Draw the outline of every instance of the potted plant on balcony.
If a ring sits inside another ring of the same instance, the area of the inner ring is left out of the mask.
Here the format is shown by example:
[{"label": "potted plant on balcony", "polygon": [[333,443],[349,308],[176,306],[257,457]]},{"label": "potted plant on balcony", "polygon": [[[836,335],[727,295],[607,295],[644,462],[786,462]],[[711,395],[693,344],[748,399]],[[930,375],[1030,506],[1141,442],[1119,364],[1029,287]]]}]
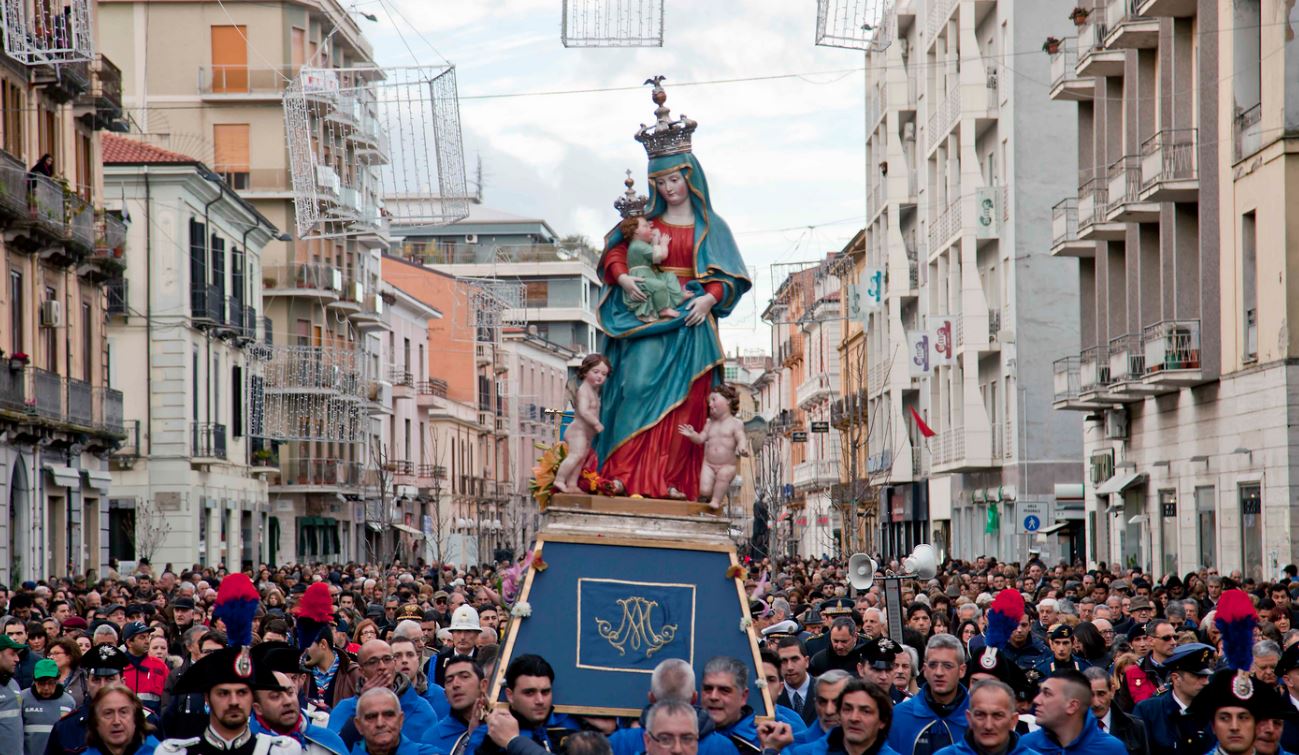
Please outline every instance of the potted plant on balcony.
[{"label": "potted plant on balcony", "polygon": [[253,452],[252,457],[255,466],[264,467],[274,466],[275,455],[272,450],[263,448]]},{"label": "potted plant on balcony", "polygon": [[9,356],[9,368],[13,371],[18,371],[24,368],[30,362],[30,358],[28,354],[24,352],[15,352]]},{"label": "potted plant on balcony", "polygon": [[1069,19],[1078,27],[1085,25],[1087,19],[1090,15],[1091,11],[1080,6],[1075,6],[1069,15]]},{"label": "potted plant on balcony", "polygon": [[1042,47],[1043,51],[1050,55],[1055,55],[1059,53],[1062,44],[1062,40],[1053,36],[1048,36],[1045,41]]}]

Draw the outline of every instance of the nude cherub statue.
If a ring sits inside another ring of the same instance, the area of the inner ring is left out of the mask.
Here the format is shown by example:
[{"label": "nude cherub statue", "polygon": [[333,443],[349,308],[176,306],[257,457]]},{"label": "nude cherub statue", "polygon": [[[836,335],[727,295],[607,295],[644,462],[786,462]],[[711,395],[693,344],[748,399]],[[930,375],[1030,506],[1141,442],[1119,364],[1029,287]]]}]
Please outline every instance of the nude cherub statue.
[{"label": "nude cherub statue", "polygon": [[739,408],[738,393],[732,385],[720,384],[711,389],[708,399],[709,417],[702,430],[697,432],[688,424],[678,425],[678,432],[694,443],[704,445],[704,459],[700,480],[700,501],[707,501],[712,511],[719,513],[724,496],[737,473],[737,458],[749,455],[743,422],[735,416]]},{"label": "nude cherub statue", "polygon": [[647,295],[643,301],[637,301],[624,291],[625,304],[637,318],[644,322],[653,322],[660,318],[673,318],[679,315],[676,309],[682,302],[692,297],[692,293],[682,288],[676,275],[659,267],[669,254],[669,241],[642,216],[626,218],[620,225],[620,230],[628,242],[627,254],[628,274],[638,279],[638,287]]},{"label": "nude cherub statue", "polygon": [[567,444],[567,454],[556,473],[554,484],[555,489],[562,492],[578,491],[581,470],[596,435],[603,431],[604,427],[600,421],[601,399],[600,391],[611,370],[611,363],[603,354],[591,353],[584,358],[576,373],[579,384],[574,399],[574,417],[564,434],[564,439]]}]

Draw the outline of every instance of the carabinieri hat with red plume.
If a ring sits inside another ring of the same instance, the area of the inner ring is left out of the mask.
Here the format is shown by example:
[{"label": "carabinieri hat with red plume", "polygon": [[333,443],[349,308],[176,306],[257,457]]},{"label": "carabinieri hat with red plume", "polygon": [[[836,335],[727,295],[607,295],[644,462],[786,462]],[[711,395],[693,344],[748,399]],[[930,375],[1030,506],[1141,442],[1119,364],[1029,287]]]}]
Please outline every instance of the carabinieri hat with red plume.
[{"label": "carabinieri hat with red plume", "polygon": [[989,606],[987,613],[987,627],[985,633],[985,645],[972,653],[967,668],[965,682],[968,686],[974,674],[989,674],[1010,686],[1020,700],[1031,699],[1035,694],[1036,680],[1028,677],[1025,671],[1002,652],[1025,614],[1025,602],[1021,593],[1013,589],[1005,589],[1000,592]]},{"label": "carabinieri hat with red plume", "polygon": [[1216,672],[1205,687],[1194,699],[1190,712],[1198,716],[1211,717],[1219,708],[1236,707],[1246,709],[1257,718],[1289,718],[1294,712],[1274,686],[1254,680],[1250,673],[1253,661],[1254,630],[1258,623],[1258,616],[1251,600],[1244,591],[1233,589],[1223,592],[1215,610],[1215,625],[1221,633],[1223,653],[1227,668]]},{"label": "carabinieri hat with red plume", "polygon": [[308,586],[298,604],[293,610],[295,621],[294,637],[299,651],[304,651],[321,639],[322,633],[331,631],[335,620],[333,600],[328,587],[324,582],[315,582]]},{"label": "carabinieri hat with red plume", "polygon": [[246,574],[236,573],[222,579],[212,613],[213,620],[220,620],[224,626],[227,638],[227,647],[203,657],[192,665],[177,682],[175,694],[205,693],[215,686],[225,684],[246,684],[255,690],[281,689],[273,674],[262,672],[255,668],[250,653],[252,642],[252,623],[260,603],[260,595]]}]

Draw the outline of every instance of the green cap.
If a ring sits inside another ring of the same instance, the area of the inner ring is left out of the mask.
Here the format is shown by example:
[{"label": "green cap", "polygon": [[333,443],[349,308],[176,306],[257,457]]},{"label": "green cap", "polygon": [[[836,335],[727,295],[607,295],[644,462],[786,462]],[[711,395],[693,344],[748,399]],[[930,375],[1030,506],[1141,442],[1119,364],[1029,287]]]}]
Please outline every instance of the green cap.
[{"label": "green cap", "polygon": [[35,666],[33,677],[36,680],[48,678],[58,679],[59,675],[59,670],[56,662],[47,658],[38,661]]},{"label": "green cap", "polygon": [[0,634],[0,650],[12,649],[15,650],[23,650],[27,648],[27,645],[18,643],[6,634]]}]

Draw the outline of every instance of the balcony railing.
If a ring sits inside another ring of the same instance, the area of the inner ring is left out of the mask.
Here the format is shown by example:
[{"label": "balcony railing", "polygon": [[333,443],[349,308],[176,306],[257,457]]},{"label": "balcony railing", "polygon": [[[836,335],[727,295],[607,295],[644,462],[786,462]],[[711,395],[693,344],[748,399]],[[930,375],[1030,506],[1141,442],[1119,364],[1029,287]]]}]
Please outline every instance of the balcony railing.
[{"label": "balcony railing", "polygon": [[263,273],[267,288],[276,291],[322,292],[328,296],[335,297],[341,292],[343,285],[342,271],[330,265],[312,262],[266,267]]},{"label": "balcony railing", "polygon": [[200,282],[196,282],[191,284],[191,315],[194,320],[214,324],[222,320],[224,315],[223,309],[224,304],[216,286]]},{"label": "balcony railing", "polygon": [[1165,320],[1145,328],[1142,337],[1144,344],[1144,366],[1146,375],[1183,370],[1200,370],[1200,320]]},{"label": "balcony railing", "polygon": [[592,267],[598,264],[598,254],[582,249],[570,249],[554,245],[439,244],[435,247],[424,249],[409,242],[403,246],[403,256],[428,265],[486,265],[502,263],[583,262]]},{"label": "balcony railing", "polygon": [[190,454],[192,459],[219,459],[223,460],[227,458],[227,445],[226,426],[220,423],[198,422],[192,422],[190,426],[191,432],[191,439]]},{"label": "balcony railing", "polygon": [[107,301],[106,313],[109,317],[120,316],[125,316],[129,314],[128,308],[129,280],[122,278],[113,278],[106,283]]},{"label": "balcony railing", "polygon": [[63,188],[50,178],[40,174],[27,174],[26,179],[29,192],[29,203],[30,219],[49,233],[62,238],[65,232],[65,201]]},{"label": "balcony railing", "polygon": [[90,254],[95,249],[95,216],[94,207],[76,194],[68,193],[64,195],[64,216],[67,221],[67,243],[83,254]]},{"label": "balcony railing", "polygon": [[382,466],[383,471],[396,476],[414,476],[414,465],[412,461],[408,460],[393,460],[391,459],[384,462]]},{"label": "balcony railing", "polygon": [[957,426],[943,430],[938,433],[936,448],[933,458],[934,464],[943,465],[956,462],[965,458],[965,435],[963,427]]},{"label": "balcony railing", "polygon": [[288,83],[296,77],[297,73],[292,66],[266,67],[252,67],[245,65],[219,65],[198,68],[198,94],[231,96],[257,94],[256,95],[274,95],[281,94]]},{"label": "balcony railing", "polygon": [[1261,102],[1234,115],[1233,122],[1234,150],[1234,160],[1239,161],[1261,149],[1261,119],[1262,114]]},{"label": "balcony railing", "polygon": [[937,103],[934,110],[930,115],[927,127],[928,143],[930,149],[945,138],[959,117],[961,111],[960,90],[959,81],[954,80],[949,86],[944,98],[941,103]]},{"label": "balcony railing", "polygon": [[1076,240],[1078,228],[1078,201],[1076,197],[1069,197],[1059,202],[1052,207],[1052,241],[1053,247],[1061,245],[1069,241]]},{"label": "balcony railing", "polygon": [[419,381],[416,386],[418,394],[424,396],[431,396],[441,398],[446,398],[448,389],[448,384],[446,380],[438,378]]},{"label": "balcony railing", "polygon": [[1198,180],[1197,145],[1197,128],[1167,129],[1157,132],[1142,144],[1142,190],[1148,193],[1158,189],[1160,185],[1178,182],[1193,182]]},{"label": "balcony railing", "polygon": [[1121,210],[1124,206],[1140,202],[1142,183],[1142,172],[1141,157],[1137,155],[1127,155],[1119,158],[1109,166],[1108,172],[1109,180],[1108,184],[1109,212],[1113,213]]},{"label": "balcony railing", "polygon": [[1140,334],[1126,334],[1110,339],[1108,348],[1110,368],[1110,375],[1113,383],[1123,383],[1135,381],[1139,381],[1145,373],[1145,358]]},{"label": "balcony railing", "polygon": [[931,207],[931,224],[929,228],[929,250],[930,254],[940,249],[954,236],[960,232],[961,224],[961,206],[959,196],[940,210],[938,206]]},{"label": "balcony railing", "polygon": [[414,388],[415,384],[414,374],[409,370],[403,367],[398,366],[390,367],[389,374],[389,380],[394,387],[402,386],[400,387]]},{"label": "balcony railing", "polygon": [[1050,91],[1053,98],[1072,100],[1080,100],[1089,99],[1094,86],[1093,80],[1081,78],[1076,73],[1078,40],[1074,38],[1062,39],[1058,52],[1050,56],[1051,87]]},{"label": "balcony railing", "polygon": [[294,459],[280,458],[278,476],[273,475],[270,482],[272,486],[294,486],[340,488],[358,488],[372,477],[358,462],[330,458],[307,457]]},{"label": "balcony railing", "polygon": [[1084,181],[1080,184],[1078,196],[1078,225],[1080,233],[1085,229],[1105,223],[1108,210],[1108,199],[1109,193],[1106,175],[1103,171],[1098,175],[1085,177]]},{"label": "balcony railing", "polygon": [[1080,358],[1076,356],[1066,356],[1053,361],[1053,401],[1057,403],[1077,399],[1081,391]]},{"label": "balcony railing", "polygon": [[84,427],[94,427],[94,392],[90,383],[70,378],[65,381],[67,393],[67,422]]},{"label": "balcony railing", "polygon": [[117,459],[132,459],[138,457],[141,451],[140,436],[140,420],[130,420],[123,423],[119,434],[123,439],[120,445],[111,455]]},{"label": "balcony railing", "polygon": [[1079,363],[1080,392],[1085,393],[1095,392],[1102,389],[1111,383],[1110,372],[1111,368],[1107,349],[1100,346],[1093,346],[1082,350],[1080,354]]},{"label": "balcony railing", "polygon": [[121,391],[105,387],[95,387],[95,412],[94,423],[95,427],[104,432],[121,437],[125,435],[123,395]]}]

